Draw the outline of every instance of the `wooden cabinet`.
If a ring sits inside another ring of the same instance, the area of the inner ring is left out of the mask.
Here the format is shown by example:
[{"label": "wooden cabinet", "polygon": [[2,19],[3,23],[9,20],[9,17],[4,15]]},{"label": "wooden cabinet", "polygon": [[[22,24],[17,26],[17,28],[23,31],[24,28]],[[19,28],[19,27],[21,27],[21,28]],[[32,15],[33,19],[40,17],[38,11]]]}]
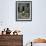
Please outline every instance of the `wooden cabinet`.
[{"label": "wooden cabinet", "polygon": [[0,46],[23,46],[23,35],[0,35]]}]

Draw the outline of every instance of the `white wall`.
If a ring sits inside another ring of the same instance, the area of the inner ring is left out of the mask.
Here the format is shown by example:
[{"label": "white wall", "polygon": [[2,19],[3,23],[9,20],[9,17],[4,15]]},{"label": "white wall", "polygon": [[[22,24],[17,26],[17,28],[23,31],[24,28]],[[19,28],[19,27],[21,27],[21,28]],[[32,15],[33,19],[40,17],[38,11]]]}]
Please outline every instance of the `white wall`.
[{"label": "white wall", "polygon": [[15,8],[16,4],[15,0],[0,0],[0,30],[2,30],[4,28],[8,27],[13,31],[16,29],[20,29],[23,33],[23,40],[24,44],[28,42],[26,41],[31,41],[33,39],[37,37],[46,37],[46,0],[32,0],[32,21],[30,22],[16,22],[15,18],[16,19],[15,15],[16,17],[16,10],[15,12],[16,8],[16,6]]}]

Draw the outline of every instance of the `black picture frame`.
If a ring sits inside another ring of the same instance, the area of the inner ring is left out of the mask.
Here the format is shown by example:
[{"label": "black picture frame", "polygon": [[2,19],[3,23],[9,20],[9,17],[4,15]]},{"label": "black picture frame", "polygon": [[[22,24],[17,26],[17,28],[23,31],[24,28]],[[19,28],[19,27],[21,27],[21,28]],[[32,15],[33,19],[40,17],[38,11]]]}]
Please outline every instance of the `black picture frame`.
[{"label": "black picture frame", "polygon": [[16,21],[32,21],[32,1],[16,1]]}]

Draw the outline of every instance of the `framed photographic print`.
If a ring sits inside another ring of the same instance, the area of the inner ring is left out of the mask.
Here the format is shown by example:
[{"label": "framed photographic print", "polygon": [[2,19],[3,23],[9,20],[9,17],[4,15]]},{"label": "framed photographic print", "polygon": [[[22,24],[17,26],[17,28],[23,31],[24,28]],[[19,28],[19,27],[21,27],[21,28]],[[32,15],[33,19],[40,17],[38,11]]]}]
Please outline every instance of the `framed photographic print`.
[{"label": "framed photographic print", "polygon": [[16,21],[32,21],[32,1],[16,1]]},{"label": "framed photographic print", "polygon": [[32,43],[32,46],[46,46],[46,43]]}]

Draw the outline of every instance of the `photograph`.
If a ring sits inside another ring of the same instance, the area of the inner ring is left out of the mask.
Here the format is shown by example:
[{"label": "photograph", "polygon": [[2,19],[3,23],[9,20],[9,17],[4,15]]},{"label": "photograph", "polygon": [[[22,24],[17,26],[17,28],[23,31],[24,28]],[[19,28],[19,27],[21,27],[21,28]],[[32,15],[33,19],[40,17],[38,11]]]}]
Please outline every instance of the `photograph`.
[{"label": "photograph", "polygon": [[32,1],[16,1],[16,21],[32,21]]}]

